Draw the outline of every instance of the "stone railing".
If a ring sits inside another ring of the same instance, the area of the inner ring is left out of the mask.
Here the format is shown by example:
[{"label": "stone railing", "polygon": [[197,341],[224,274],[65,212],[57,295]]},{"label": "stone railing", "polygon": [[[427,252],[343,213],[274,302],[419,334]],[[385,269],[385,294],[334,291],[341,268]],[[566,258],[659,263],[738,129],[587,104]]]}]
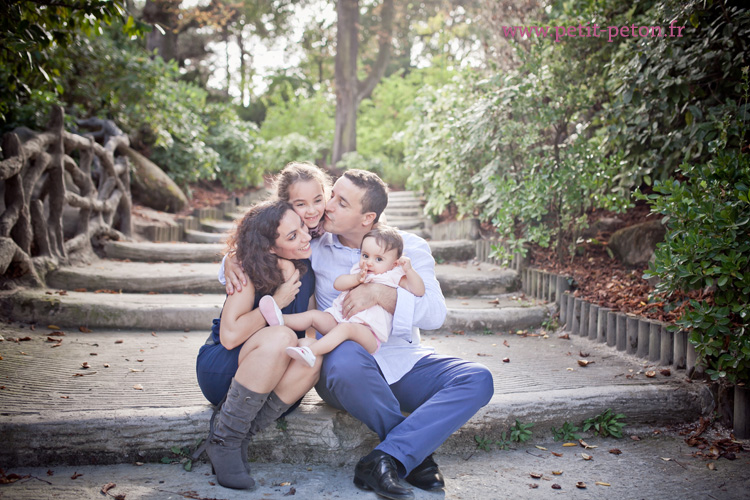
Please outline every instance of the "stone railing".
[{"label": "stone railing", "polygon": [[129,145],[129,139],[110,121],[92,119],[79,122],[79,126],[99,129],[91,134],[79,135],[64,130],[64,111],[57,105],[52,110],[47,132],[35,132],[25,128],[19,128],[3,136],[0,169],[0,259],[1,286],[7,287],[14,283],[42,285],[45,272],[60,265],[69,263],[77,256],[91,252],[91,239],[105,235],[117,238],[129,237],[131,233],[131,201],[128,161],[123,157],[114,158],[118,147]]}]

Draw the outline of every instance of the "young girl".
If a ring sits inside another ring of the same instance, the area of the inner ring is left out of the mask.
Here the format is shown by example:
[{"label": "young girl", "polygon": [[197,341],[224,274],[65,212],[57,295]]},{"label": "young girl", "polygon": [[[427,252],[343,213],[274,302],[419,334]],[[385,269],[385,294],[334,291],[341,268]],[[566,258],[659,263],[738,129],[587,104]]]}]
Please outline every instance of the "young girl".
[{"label": "young girl", "polygon": [[275,181],[276,197],[291,204],[294,210],[303,220],[313,238],[320,236],[323,232],[322,223],[328,196],[331,186],[331,180],[329,176],[313,164],[301,162],[293,162],[288,164],[280,173]]},{"label": "young girl", "polygon": [[351,274],[339,276],[333,284],[336,289],[343,292],[326,311],[312,310],[295,314],[282,314],[272,296],[264,296],[259,303],[259,309],[269,325],[284,325],[296,330],[302,330],[313,327],[325,336],[309,346],[290,347],[285,350],[292,358],[304,361],[311,366],[315,365],[316,357],[329,352],[346,340],[354,340],[371,353],[376,353],[382,342],[387,341],[392,325],[392,315],[380,306],[376,305],[357,314],[347,320],[342,313],[342,304],[348,291],[362,283],[374,282],[394,287],[401,286],[417,296],[423,296],[425,292],[424,282],[412,267],[410,259],[402,255],[403,251],[403,240],[396,229],[381,225],[368,232],[362,240],[360,261],[351,269]]}]

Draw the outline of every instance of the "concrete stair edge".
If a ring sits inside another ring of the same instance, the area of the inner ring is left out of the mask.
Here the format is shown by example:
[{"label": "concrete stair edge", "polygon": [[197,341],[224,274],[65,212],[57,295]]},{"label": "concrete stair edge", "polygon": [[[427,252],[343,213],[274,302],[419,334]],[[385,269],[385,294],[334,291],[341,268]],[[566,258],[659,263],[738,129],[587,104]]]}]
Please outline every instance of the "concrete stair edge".
[{"label": "concrete stair edge", "polygon": [[[136,410],[74,411],[52,416],[43,412],[4,418],[0,425],[0,440],[8,444],[0,450],[0,463],[7,467],[67,464],[71,465],[157,461],[168,454],[171,446],[195,448],[196,444],[207,435],[211,406],[204,405],[179,408],[147,408]],[[533,433],[537,435],[567,421],[575,423],[602,413],[609,408],[625,414],[627,426],[655,424],[659,425],[691,422],[713,410],[714,404],[710,391],[704,384],[689,384],[680,382],[649,386],[627,385],[504,394],[497,395],[439,448],[440,453],[469,453],[477,450],[474,436],[497,437],[517,420],[534,424]],[[316,395],[305,399],[299,409],[287,417],[287,430],[267,429],[255,437],[249,448],[251,460],[299,463],[353,463],[378,443],[377,436],[348,414],[323,404]]]}]

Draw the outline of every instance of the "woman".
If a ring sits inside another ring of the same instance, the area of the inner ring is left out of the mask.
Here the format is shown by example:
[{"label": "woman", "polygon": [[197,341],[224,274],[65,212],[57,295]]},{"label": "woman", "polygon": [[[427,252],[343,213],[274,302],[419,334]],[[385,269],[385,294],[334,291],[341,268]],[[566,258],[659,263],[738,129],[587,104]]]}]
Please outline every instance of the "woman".
[{"label": "woman", "polygon": [[[229,240],[230,253],[234,253],[250,280],[246,286],[227,297],[220,318],[214,321],[211,335],[199,353],[197,361],[198,382],[206,398],[215,405],[221,405],[212,418],[211,431],[206,441],[206,449],[220,485],[231,488],[248,489],[254,487],[254,480],[250,477],[246,455],[249,438],[273,422],[311,389],[317,381],[320,363],[312,368],[286,356],[285,347],[309,345],[314,340],[304,338],[306,332],[295,332],[284,326],[269,327],[258,309],[258,302],[263,295],[271,294],[285,312],[293,313],[307,311],[314,292],[314,275],[309,269],[310,237],[305,223],[286,201],[278,200],[259,204],[249,210]],[[295,264],[284,274],[279,263],[283,258]]]}]

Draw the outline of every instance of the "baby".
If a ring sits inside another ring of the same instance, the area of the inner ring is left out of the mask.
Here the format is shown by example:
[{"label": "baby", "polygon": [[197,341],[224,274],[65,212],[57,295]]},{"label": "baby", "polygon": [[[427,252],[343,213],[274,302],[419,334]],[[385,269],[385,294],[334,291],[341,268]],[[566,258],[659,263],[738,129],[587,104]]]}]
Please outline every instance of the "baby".
[{"label": "baby", "polygon": [[291,357],[304,361],[313,367],[317,355],[326,354],[346,340],[352,340],[360,344],[371,353],[375,353],[383,342],[387,341],[391,331],[393,316],[378,304],[356,314],[347,320],[342,313],[342,305],[348,291],[363,283],[379,283],[396,288],[400,286],[417,296],[423,296],[425,292],[424,282],[411,265],[410,258],[403,256],[403,239],[396,229],[381,224],[374,228],[364,236],[360,249],[360,261],[351,270],[351,274],[339,276],[334,283],[335,289],[342,292],[326,311],[312,310],[301,313],[283,315],[271,296],[265,296],[260,300],[259,308],[269,325],[284,325],[298,331],[312,327],[325,336],[308,347],[289,347],[285,350]]}]

